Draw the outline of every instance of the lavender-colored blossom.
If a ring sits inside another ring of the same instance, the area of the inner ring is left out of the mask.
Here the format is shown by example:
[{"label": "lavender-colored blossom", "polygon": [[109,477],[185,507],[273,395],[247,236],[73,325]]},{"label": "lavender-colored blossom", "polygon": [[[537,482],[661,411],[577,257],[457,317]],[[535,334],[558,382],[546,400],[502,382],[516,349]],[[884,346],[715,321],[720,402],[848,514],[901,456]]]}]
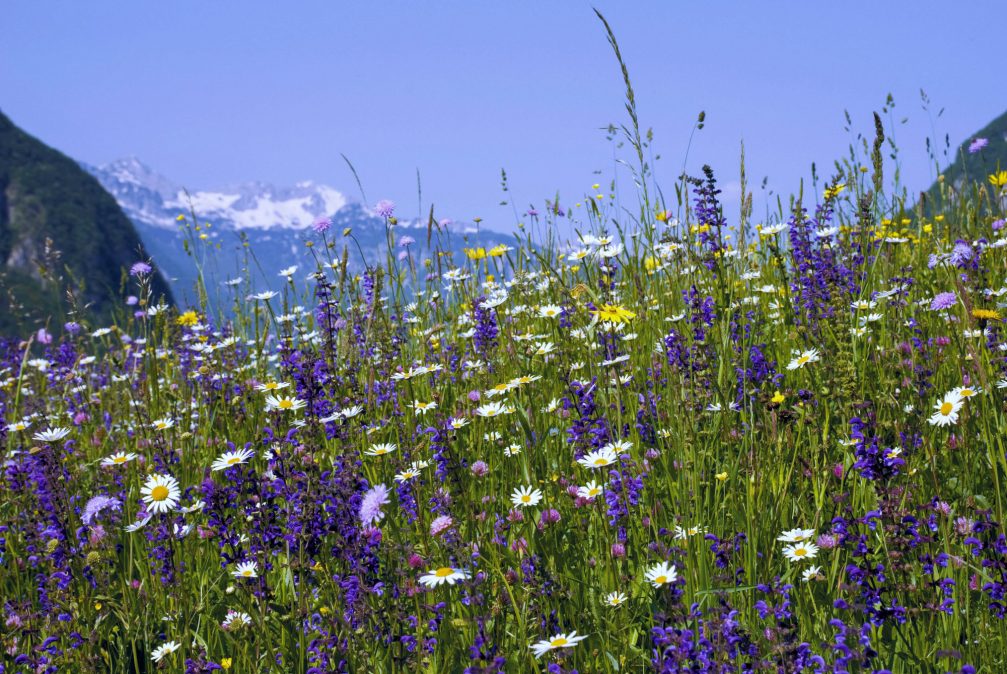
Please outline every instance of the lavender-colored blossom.
[{"label": "lavender-colored blossom", "polygon": [[93,523],[95,518],[104,510],[108,509],[117,510],[121,509],[121,500],[104,495],[98,495],[90,499],[87,503],[82,513],[81,518],[84,524],[89,526]]},{"label": "lavender-colored blossom", "polygon": [[953,292],[943,292],[936,295],[931,302],[930,309],[935,311],[949,308],[955,305],[957,301],[957,295]]},{"label": "lavender-colored blossom", "polygon": [[361,521],[365,526],[380,522],[384,515],[380,508],[389,503],[389,490],[384,484],[378,484],[364,493],[359,510],[359,516]]},{"label": "lavender-colored blossom", "polygon": [[394,215],[395,203],[389,200],[384,199],[377,202],[375,206],[375,212],[379,217],[386,218],[390,218]]},{"label": "lavender-colored blossom", "polygon": [[989,141],[985,138],[974,138],[967,149],[970,154],[974,154],[979,152],[988,146]]},{"label": "lavender-colored blossom", "polygon": [[453,524],[453,518],[448,515],[442,515],[437,517],[431,522],[430,529],[430,536],[437,536],[448,530]]},{"label": "lavender-colored blossom", "polygon": [[131,266],[130,271],[130,276],[140,276],[148,274],[152,271],[152,267],[147,263],[143,261],[137,261]]},{"label": "lavender-colored blossom", "polygon": [[317,233],[321,234],[327,232],[330,228],[332,223],[331,218],[323,217],[316,220],[313,224],[313,230]]},{"label": "lavender-colored blossom", "polygon": [[949,257],[950,263],[956,267],[962,267],[972,259],[973,255],[973,249],[969,244],[963,241],[959,240],[954,247]]}]

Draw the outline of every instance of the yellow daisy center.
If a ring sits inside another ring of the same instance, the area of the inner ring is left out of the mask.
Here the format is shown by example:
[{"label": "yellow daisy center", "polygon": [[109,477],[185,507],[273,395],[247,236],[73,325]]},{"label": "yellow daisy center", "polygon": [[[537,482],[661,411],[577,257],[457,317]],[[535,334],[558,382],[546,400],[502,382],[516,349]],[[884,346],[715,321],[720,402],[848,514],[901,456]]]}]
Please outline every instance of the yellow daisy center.
[{"label": "yellow daisy center", "polygon": [[561,647],[565,646],[569,641],[565,638],[562,637],[554,639],[549,643],[553,647]]},{"label": "yellow daisy center", "polygon": [[607,459],[603,458],[597,458],[594,463],[595,465],[602,466],[607,465],[608,461]]},{"label": "yellow daisy center", "polygon": [[289,409],[293,406],[293,402],[288,399],[279,400],[278,407],[282,409]]},{"label": "yellow daisy center", "polygon": [[227,465],[234,465],[241,462],[241,458],[239,457],[232,457],[227,460]]},{"label": "yellow daisy center", "polygon": [[807,356],[800,356],[797,361],[799,365],[801,365],[805,364],[809,361],[809,357]]},{"label": "yellow daisy center", "polygon": [[436,570],[434,575],[440,578],[444,578],[449,576],[454,573],[454,569],[450,567],[441,567]]},{"label": "yellow daisy center", "polygon": [[249,577],[252,575],[252,571],[250,569],[246,569],[241,572],[241,575],[245,577]]},{"label": "yellow daisy center", "polygon": [[803,548],[797,548],[794,552],[793,554],[798,557],[802,557],[806,555],[807,554],[807,550],[806,549],[802,547]]},{"label": "yellow daisy center", "polygon": [[521,501],[525,503],[531,502],[530,501],[532,496],[528,495],[522,495],[521,497]]},{"label": "yellow daisy center", "polygon": [[151,499],[154,501],[163,501],[167,499],[169,495],[169,488],[163,485],[158,485],[151,490]]},{"label": "yellow daisy center", "polygon": [[654,581],[657,584],[663,584],[667,582],[667,577],[664,575],[660,575],[655,578]]},{"label": "yellow daisy center", "polygon": [[954,407],[951,402],[943,402],[940,408],[940,414],[946,416],[950,414]]},{"label": "yellow daisy center", "polygon": [[127,461],[127,457],[123,456],[117,456],[112,459],[113,463],[120,464],[124,463]]}]

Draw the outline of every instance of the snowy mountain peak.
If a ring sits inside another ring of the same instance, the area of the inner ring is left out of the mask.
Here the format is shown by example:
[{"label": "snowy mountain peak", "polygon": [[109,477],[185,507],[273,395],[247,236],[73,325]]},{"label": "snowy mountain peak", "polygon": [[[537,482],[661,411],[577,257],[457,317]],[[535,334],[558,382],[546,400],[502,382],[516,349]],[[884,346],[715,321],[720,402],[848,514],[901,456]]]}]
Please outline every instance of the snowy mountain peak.
[{"label": "snowy mountain peak", "polygon": [[263,182],[251,182],[220,190],[187,190],[149,168],[133,156],[96,167],[85,166],[120,203],[132,218],[164,227],[173,227],[177,214],[195,212],[198,218],[227,229],[242,230],[254,229],[261,230],[277,229],[300,230],[310,227],[317,219],[333,215],[347,204],[345,196],[333,187],[304,180],[289,188],[279,188]]}]

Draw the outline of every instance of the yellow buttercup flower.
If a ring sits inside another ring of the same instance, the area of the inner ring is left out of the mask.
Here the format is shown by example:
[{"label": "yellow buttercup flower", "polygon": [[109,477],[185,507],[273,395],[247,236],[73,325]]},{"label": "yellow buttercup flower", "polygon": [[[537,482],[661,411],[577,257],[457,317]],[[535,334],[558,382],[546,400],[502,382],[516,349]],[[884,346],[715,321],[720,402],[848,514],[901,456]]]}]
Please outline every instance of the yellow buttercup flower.
[{"label": "yellow buttercup flower", "polygon": [[186,311],[179,316],[176,321],[179,325],[186,326],[192,326],[198,323],[199,318],[195,311]]},{"label": "yellow buttercup flower", "polygon": [[771,400],[772,403],[780,404],[785,401],[785,396],[777,390]]}]

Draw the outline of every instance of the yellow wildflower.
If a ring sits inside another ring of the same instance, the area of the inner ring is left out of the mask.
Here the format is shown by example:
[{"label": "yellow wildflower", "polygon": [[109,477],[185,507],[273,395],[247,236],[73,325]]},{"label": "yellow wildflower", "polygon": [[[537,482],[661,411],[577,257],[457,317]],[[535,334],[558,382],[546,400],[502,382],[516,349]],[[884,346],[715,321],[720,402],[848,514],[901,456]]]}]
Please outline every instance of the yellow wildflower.
[{"label": "yellow wildflower", "polygon": [[592,311],[591,313],[597,316],[600,320],[609,322],[618,323],[626,322],[634,318],[636,314],[619,305],[602,304],[599,308]]},{"label": "yellow wildflower", "polygon": [[974,318],[981,320],[992,320],[999,321],[1001,317],[998,311],[985,309],[973,309],[971,313]]},{"label": "yellow wildflower", "polygon": [[996,187],[1002,187],[1007,184],[1007,171],[1001,170],[996,173],[988,175],[988,179],[991,184]]}]

